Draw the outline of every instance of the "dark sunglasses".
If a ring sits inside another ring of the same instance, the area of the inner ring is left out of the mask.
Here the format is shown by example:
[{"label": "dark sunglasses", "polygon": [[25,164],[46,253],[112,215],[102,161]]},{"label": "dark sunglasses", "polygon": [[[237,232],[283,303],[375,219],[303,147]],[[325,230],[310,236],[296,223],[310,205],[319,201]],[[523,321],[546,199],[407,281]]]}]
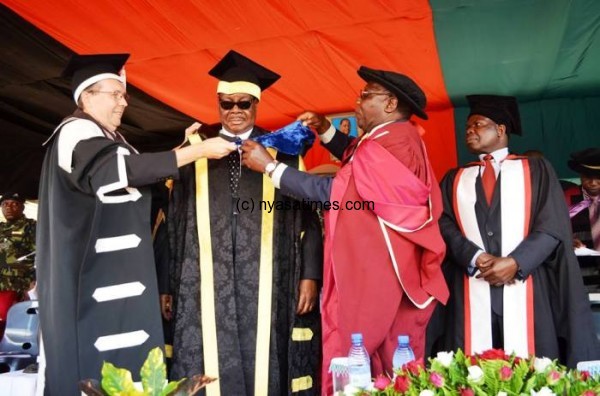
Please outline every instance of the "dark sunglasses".
[{"label": "dark sunglasses", "polygon": [[248,100],[245,100],[237,102],[229,101],[219,101],[220,107],[224,110],[230,110],[234,108],[234,106],[236,106],[241,110],[247,110],[252,106],[253,102],[254,101]]}]

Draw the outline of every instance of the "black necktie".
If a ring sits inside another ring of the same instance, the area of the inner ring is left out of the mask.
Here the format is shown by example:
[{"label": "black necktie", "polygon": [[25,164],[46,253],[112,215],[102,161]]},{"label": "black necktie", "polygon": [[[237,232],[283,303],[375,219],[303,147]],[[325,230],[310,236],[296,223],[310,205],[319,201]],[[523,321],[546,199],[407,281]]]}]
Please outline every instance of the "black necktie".
[{"label": "black necktie", "polygon": [[[229,175],[229,180],[230,190],[233,198],[239,198],[239,182],[241,174],[240,155],[239,151],[235,150],[228,155]],[[220,133],[219,137],[231,142],[235,142],[238,146],[241,145],[242,141],[238,136],[233,136]]]},{"label": "black necktie", "polygon": [[240,161],[240,154],[238,150],[235,150],[228,155],[229,175],[230,179],[229,180],[230,190],[233,198],[239,197],[239,184],[241,172]]},{"label": "black necktie", "polygon": [[[237,217],[239,214],[238,209],[239,185],[241,173],[240,154],[239,150],[235,150],[228,155],[229,179],[229,183],[232,199],[232,211],[231,228],[232,250],[232,260],[234,264],[234,277],[235,275],[236,251],[237,242],[236,244],[237,230]],[[236,136],[229,136],[222,134],[218,135],[228,141],[234,142],[239,146],[242,142],[240,138]]]},{"label": "black necktie", "polygon": [[228,141],[231,142],[236,142],[241,139],[238,138],[240,137],[228,135],[223,133],[219,133],[219,137],[223,138],[223,139]]}]

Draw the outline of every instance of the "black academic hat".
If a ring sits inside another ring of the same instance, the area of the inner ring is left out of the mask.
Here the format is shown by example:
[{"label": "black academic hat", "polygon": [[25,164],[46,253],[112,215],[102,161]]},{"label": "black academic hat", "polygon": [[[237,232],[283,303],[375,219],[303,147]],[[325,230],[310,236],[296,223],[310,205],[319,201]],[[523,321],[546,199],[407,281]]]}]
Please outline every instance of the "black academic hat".
[{"label": "black academic hat", "polygon": [[522,129],[518,104],[515,97],[511,96],[487,95],[468,95],[466,98],[471,109],[469,116],[476,114],[487,117],[492,120],[497,124],[502,124],[506,126],[507,133],[522,135]]},{"label": "black academic hat", "polygon": [[113,78],[118,80],[125,84],[125,76],[119,74],[130,55],[128,54],[107,54],[79,55],[75,54],[71,58],[63,72],[62,77],[71,77],[73,97],[76,103],[83,90],[97,82],[104,79]]},{"label": "black academic hat", "polygon": [[220,80],[217,89],[217,93],[231,94],[238,93],[246,93],[255,97],[260,100],[260,94],[278,80],[281,76],[233,50],[230,50],[209,72],[210,75]]},{"label": "black academic hat", "polygon": [[596,177],[600,177],[600,148],[590,148],[575,152],[570,154],[571,160],[568,161],[568,165],[571,169],[580,174],[588,176]]},{"label": "black academic hat", "polygon": [[358,71],[359,76],[367,82],[375,82],[385,87],[397,97],[401,101],[408,105],[416,116],[426,120],[429,118],[424,110],[426,106],[426,96],[420,87],[411,79],[407,76],[396,72],[372,69],[361,65]]},{"label": "black academic hat", "polygon": [[4,193],[3,193],[0,199],[0,204],[6,200],[14,200],[23,203],[25,202],[25,198],[23,196],[16,192],[6,192]]}]

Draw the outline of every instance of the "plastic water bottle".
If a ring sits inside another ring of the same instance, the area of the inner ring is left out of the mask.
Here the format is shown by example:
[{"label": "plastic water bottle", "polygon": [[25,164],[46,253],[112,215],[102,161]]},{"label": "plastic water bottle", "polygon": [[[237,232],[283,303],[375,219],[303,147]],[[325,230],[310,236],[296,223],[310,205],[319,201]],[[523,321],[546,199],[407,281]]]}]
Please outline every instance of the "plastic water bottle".
[{"label": "plastic water bottle", "polygon": [[398,345],[394,353],[393,358],[393,366],[394,372],[401,369],[403,365],[407,363],[415,360],[415,356],[409,342],[409,335],[398,335]]},{"label": "plastic water bottle", "polygon": [[370,359],[367,351],[363,344],[363,337],[361,333],[354,333],[352,336],[352,345],[349,351],[348,358],[348,369],[350,385],[360,388],[369,388],[371,384],[371,376]]}]

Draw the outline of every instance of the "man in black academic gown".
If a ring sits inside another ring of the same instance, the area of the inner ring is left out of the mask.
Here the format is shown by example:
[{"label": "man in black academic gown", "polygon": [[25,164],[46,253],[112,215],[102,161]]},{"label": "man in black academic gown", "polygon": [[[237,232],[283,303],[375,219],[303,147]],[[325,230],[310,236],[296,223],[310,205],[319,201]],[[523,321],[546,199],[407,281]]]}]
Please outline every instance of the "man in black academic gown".
[{"label": "man in black academic gown", "polygon": [[[258,395],[317,394],[320,357],[320,318],[318,310],[318,287],[322,274],[322,235],[318,219],[313,211],[293,210],[294,203],[298,203],[276,191],[269,177],[240,166],[240,152],[234,151],[229,157],[214,161],[199,161],[181,170],[181,183],[175,183],[169,213],[169,230],[172,243],[171,288],[174,305],[173,379],[201,373],[220,379],[207,387],[206,394],[237,395]],[[261,93],[277,80],[279,76],[235,51],[231,51],[208,73],[219,79],[216,96],[221,122],[219,136],[238,142],[265,134],[265,130],[254,125]],[[297,168],[301,166],[301,158],[278,153],[277,160]],[[283,210],[266,210],[259,207],[261,201],[283,205]]]},{"label": "man in black academic gown", "polygon": [[557,358],[572,367],[579,361],[596,359],[600,357],[589,305],[573,250],[568,216],[559,182],[550,164],[542,158],[517,157],[508,153],[509,134],[522,134],[516,98],[487,95],[467,96],[471,110],[466,126],[466,144],[471,152],[479,155],[480,161],[449,171],[442,181],[444,213],[440,221],[441,230],[448,249],[445,271],[450,289],[450,301],[445,309],[440,308],[430,325],[429,343],[437,343],[437,350],[454,350],[461,348],[470,354],[482,352],[493,347],[516,353],[521,356],[533,355]]},{"label": "man in black academic gown", "polygon": [[140,369],[150,350],[164,344],[160,315],[150,225],[150,194],[148,185],[162,179],[178,176],[177,168],[203,157],[220,158],[234,150],[236,146],[220,138],[209,139],[197,145],[160,153],[140,154],[128,144],[118,130],[124,110],[128,104],[124,77],[119,72],[129,55],[123,54],[74,56],[63,73],[65,77],[72,77],[73,97],[79,108],[58,126],[47,142],[47,151],[42,169],[39,200],[36,261],[41,327],[45,353],[45,396],[64,396],[79,395],[78,382],[83,379],[100,379],[103,360],[129,370],[138,382]]}]

